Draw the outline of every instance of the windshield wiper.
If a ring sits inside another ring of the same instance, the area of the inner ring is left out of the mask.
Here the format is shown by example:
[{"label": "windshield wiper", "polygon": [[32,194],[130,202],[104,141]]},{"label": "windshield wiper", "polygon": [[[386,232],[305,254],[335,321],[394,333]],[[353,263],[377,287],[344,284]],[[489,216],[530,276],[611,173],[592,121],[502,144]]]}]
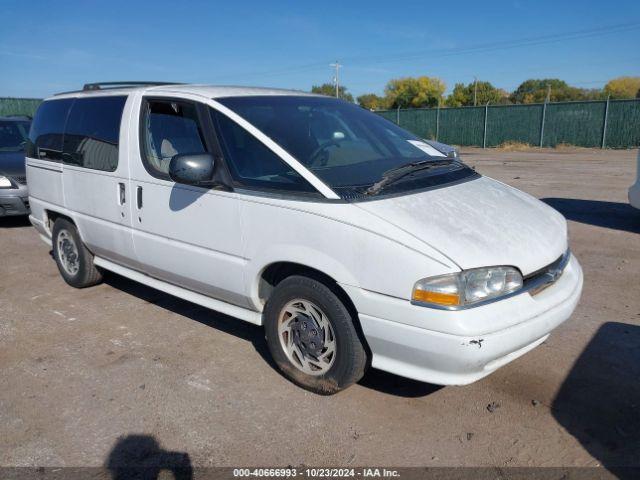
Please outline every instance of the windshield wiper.
[{"label": "windshield wiper", "polygon": [[424,160],[405,164],[387,171],[383,175],[381,179],[366,190],[365,195],[375,195],[383,189],[410,174],[422,170],[426,170],[435,167],[454,163],[451,158],[444,160]]}]

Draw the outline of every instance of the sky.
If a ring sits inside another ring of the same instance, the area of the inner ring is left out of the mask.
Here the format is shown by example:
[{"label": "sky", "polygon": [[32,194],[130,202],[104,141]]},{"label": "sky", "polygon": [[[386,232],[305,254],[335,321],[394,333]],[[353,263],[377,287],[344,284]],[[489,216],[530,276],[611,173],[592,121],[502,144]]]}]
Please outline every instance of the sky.
[{"label": "sky", "polygon": [[342,66],[339,79],[353,94],[381,93],[390,78],[425,75],[443,79],[449,93],[457,82],[470,83],[476,76],[510,92],[527,78],[560,78],[581,88],[601,88],[609,79],[625,75],[640,76],[640,0],[580,1],[516,0],[480,2],[412,1],[266,1],[262,0],[192,1],[137,0],[79,1],[0,0],[3,21],[0,30],[0,96],[43,98],[57,92],[81,88],[86,82],[143,80],[278,87],[309,90],[312,85],[333,81],[334,73],[329,65],[337,60]]}]

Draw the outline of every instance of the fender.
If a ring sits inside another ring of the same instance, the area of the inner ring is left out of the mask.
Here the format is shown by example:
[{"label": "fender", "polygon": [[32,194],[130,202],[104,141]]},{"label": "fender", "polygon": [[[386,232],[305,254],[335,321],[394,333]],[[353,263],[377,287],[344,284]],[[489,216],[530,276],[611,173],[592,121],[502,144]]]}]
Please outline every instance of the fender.
[{"label": "fender", "polygon": [[263,307],[259,294],[259,286],[262,273],[271,265],[282,262],[296,263],[317,270],[330,277],[339,283],[356,286],[360,283],[346,266],[334,258],[323,252],[308,247],[295,244],[279,244],[262,251],[246,265],[245,276],[245,283],[248,287],[248,294],[251,304],[256,310],[261,311]]}]

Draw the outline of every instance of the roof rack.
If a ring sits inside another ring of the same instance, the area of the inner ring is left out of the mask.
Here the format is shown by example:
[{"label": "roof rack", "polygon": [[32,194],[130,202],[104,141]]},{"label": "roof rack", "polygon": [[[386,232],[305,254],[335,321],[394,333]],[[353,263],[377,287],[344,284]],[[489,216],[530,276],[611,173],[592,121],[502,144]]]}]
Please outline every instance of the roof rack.
[{"label": "roof rack", "polygon": [[121,81],[119,82],[98,82],[85,84],[81,90],[67,91],[54,94],[55,96],[60,95],[74,93],[94,91],[98,91],[123,88],[133,88],[143,86],[152,86],[175,85],[180,85],[183,83],[175,82],[165,82],[143,81]]},{"label": "roof rack", "polygon": [[83,86],[83,91],[96,90],[100,90],[112,88],[122,88],[144,86],[151,86],[174,85],[180,83],[172,82],[165,82],[143,81],[122,81],[118,82],[104,82],[88,83]]}]

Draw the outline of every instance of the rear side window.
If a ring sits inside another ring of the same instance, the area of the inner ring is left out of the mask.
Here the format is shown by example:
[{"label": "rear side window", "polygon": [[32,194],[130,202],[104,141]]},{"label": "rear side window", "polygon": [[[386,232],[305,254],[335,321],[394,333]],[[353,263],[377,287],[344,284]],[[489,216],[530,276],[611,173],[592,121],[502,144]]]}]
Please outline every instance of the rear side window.
[{"label": "rear side window", "polygon": [[111,172],[116,170],[118,163],[118,150],[120,126],[126,96],[108,96],[106,97],[84,98],[76,99],[69,114],[64,136],[63,157],[64,163],[80,166],[86,168]]},{"label": "rear side window", "polygon": [[159,178],[168,179],[169,163],[176,154],[194,154],[206,152],[206,146],[195,104],[170,100],[147,100],[143,106],[141,124],[141,145],[143,161],[145,166],[149,173]]},{"label": "rear side window", "polygon": [[248,131],[226,116],[212,109],[211,114],[221,139],[221,143],[232,176],[238,185],[263,190],[276,190],[307,193],[318,193],[315,188],[290,166]]},{"label": "rear side window", "polygon": [[29,137],[27,143],[26,156],[39,159],[60,162],[62,157],[64,128],[70,108],[75,99],[62,99],[43,102],[38,109],[31,126]]}]

